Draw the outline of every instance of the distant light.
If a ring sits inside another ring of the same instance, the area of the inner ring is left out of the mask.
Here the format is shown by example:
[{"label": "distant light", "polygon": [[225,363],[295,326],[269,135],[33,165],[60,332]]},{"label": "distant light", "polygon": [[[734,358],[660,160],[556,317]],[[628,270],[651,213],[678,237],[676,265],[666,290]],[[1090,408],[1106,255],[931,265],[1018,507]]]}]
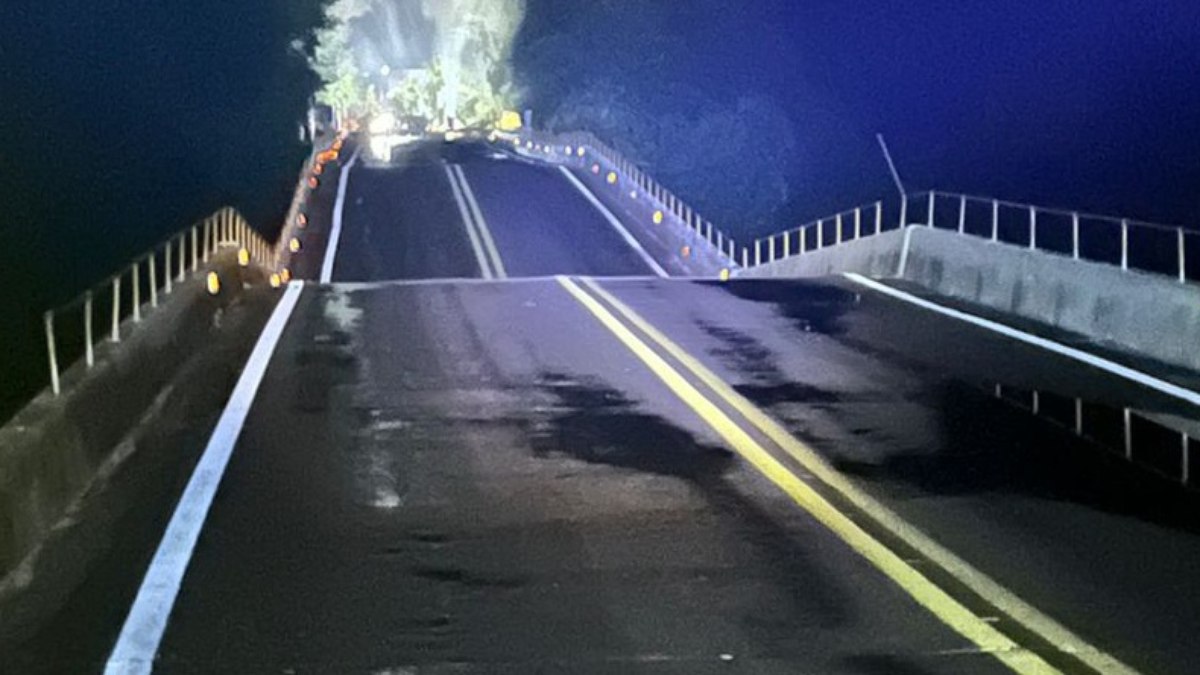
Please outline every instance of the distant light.
[{"label": "distant light", "polygon": [[209,272],[206,279],[206,285],[208,293],[215,296],[220,293],[220,280],[218,274],[215,272]]},{"label": "distant light", "polygon": [[393,113],[385,111],[372,119],[368,126],[369,132],[373,135],[380,135],[387,134],[393,131],[397,125],[397,118]]},{"label": "distant light", "polygon": [[294,237],[289,241],[288,248],[292,253],[296,253],[300,251],[302,246],[300,240]]},{"label": "distant light", "polygon": [[387,64],[383,64],[380,69],[380,74],[385,77],[389,76],[391,72],[391,67]]},{"label": "distant light", "polygon": [[607,175],[606,179],[609,184],[616,184],[618,177],[616,172],[610,171]]},{"label": "distant light", "polygon": [[656,224],[661,224],[664,219],[664,213],[660,210],[656,210],[653,215],[653,222]]},{"label": "distant light", "polygon": [[238,262],[241,267],[248,267],[250,263],[250,254],[248,250],[244,248],[240,248],[238,252]]}]

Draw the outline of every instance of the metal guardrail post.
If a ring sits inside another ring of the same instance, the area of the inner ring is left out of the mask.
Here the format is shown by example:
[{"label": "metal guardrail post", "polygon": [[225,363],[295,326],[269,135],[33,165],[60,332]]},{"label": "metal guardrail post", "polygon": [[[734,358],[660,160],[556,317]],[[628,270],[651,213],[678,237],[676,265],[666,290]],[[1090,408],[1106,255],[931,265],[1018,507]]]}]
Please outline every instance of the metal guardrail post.
[{"label": "metal guardrail post", "polygon": [[718,250],[723,252],[724,248],[724,236],[722,232],[718,230],[716,234],[716,246]]},{"label": "metal guardrail post", "polygon": [[835,243],[839,245],[842,243],[843,237],[843,219],[842,214],[837,214],[836,219],[836,224]]},{"label": "metal guardrail post", "polygon": [[816,247],[817,251],[823,247],[824,220],[818,220],[817,227],[817,231]]},{"label": "metal guardrail post", "polygon": [[861,233],[862,211],[861,207],[856,207],[854,213],[855,217],[854,222],[854,240],[861,238]]},{"label": "metal guardrail post", "polygon": [[[203,236],[202,259],[206,264],[209,260],[209,245],[210,239],[213,235],[212,228],[212,217],[204,219]],[[192,271],[195,271],[195,266]]]},{"label": "metal guardrail post", "polygon": [[1179,277],[1180,283],[1186,283],[1186,269],[1185,246],[1185,235],[1182,228],[1177,228],[1178,259]]},{"label": "metal guardrail post", "polygon": [[88,369],[93,368],[95,360],[94,358],[93,315],[93,294],[90,290],[85,293],[84,306],[84,326],[85,348],[85,362]]},{"label": "metal guardrail post", "polygon": [[992,226],[991,241],[996,242],[998,241],[999,222],[999,200],[992,200]]},{"label": "metal guardrail post", "polygon": [[935,208],[936,192],[931,190],[929,193],[928,202],[928,227],[933,228],[935,223]]},{"label": "metal guardrail post", "polygon": [[1122,270],[1128,270],[1128,221],[1124,219],[1121,222],[1121,266]]},{"label": "metal guardrail post", "polygon": [[965,233],[966,216],[967,200],[966,195],[960,195],[960,206],[958,224],[958,231],[961,235]]},{"label": "metal guardrail post", "polygon": [[185,242],[187,234],[183,234],[179,236],[178,245],[178,271],[176,281],[181,284],[184,280]]},{"label": "metal guardrail post", "polygon": [[149,281],[150,303],[152,308],[158,307],[156,256],[155,252],[152,250],[148,257],[149,267]]},{"label": "metal guardrail post", "polygon": [[199,229],[196,225],[192,227],[191,234],[192,261],[191,270],[194,274],[198,270],[199,262],[199,244],[198,246]]},{"label": "metal guardrail post", "polygon": [[798,229],[798,233],[800,242],[799,250],[801,255],[805,254],[807,251],[807,237],[806,233],[809,228],[807,226],[803,226]]},{"label": "metal guardrail post", "polygon": [[775,236],[771,235],[768,240],[768,255],[770,263],[776,261],[776,255]]},{"label": "metal guardrail post", "polygon": [[907,222],[908,199],[907,195],[902,195],[900,215],[899,218],[899,223],[898,227],[902,229],[907,226]]},{"label": "metal guardrail post", "polygon": [[1074,429],[1076,435],[1081,436],[1083,435],[1083,401],[1079,398],[1075,398]]},{"label": "metal guardrail post", "polygon": [[713,226],[710,221],[705,223],[706,227],[706,238],[711,244],[713,240]]},{"label": "metal guardrail post", "polygon": [[132,311],[133,323],[141,323],[140,298],[140,265],[136,261],[131,267],[131,274],[132,280],[131,285]]},{"label": "metal guardrail post", "polygon": [[1037,246],[1037,212],[1036,207],[1030,205],[1029,210],[1030,240],[1030,250],[1036,250]]},{"label": "metal guardrail post", "polygon": [[110,338],[113,343],[119,343],[121,338],[119,322],[120,320],[120,306],[121,302],[120,283],[120,276],[119,274],[113,278],[112,285],[112,322]]},{"label": "metal guardrail post", "polygon": [[54,318],[53,311],[48,311],[44,313],[44,322],[47,345],[52,391],[56,397],[61,393],[59,377],[59,373],[56,350],[56,345],[53,322]]},{"label": "metal guardrail post", "polygon": [[783,232],[783,257],[788,257],[791,255],[790,236],[790,230]]},{"label": "metal guardrail post", "polygon": [[757,266],[762,264],[761,247],[761,239],[756,239],[754,243],[754,255],[755,265]]},{"label": "metal guardrail post", "polygon": [[882,208],[882,202],[876,202],[875,207],[875,234],[879,234],[882,230],[882,217],[883,213]]},{"label": "metal guardrail post", "polygon": [[742,268],[749,268],[749,251],[748,247],[742,247]]},{"label": "metal guardrail post", "polygon": [[1080,215],[1076,212],[1072,214],[1072,255],[1074,260],[1079,260],[1080,256]]}]

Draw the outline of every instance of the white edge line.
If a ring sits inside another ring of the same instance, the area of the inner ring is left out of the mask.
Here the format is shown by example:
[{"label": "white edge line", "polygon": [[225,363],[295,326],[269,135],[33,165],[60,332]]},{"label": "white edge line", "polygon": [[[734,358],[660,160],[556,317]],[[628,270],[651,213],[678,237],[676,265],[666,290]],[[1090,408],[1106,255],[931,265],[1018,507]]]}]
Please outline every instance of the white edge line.
[{"label": "white edge line", "polygon": [[338,190],[332,220],[331,230],[327,244],[320,277],[320,283],[326,284],[331,282],[335,258],[341,235],[345,200],[349,178],[350,171],[357,162],[361,148],[355,150],[355,152],[351,159],[340,173]]},{"label": "white edge line", "polygon": [[199,536],[231,455],[278,342],[301,295],[304,285],[302,281],[292,281],[284,292],[260,336],[177,505],[143,580],[105,667],[105,673],[128,675],[150,673],[171,612]]},{"label": "white edge line", "polygon": [[455,173],[450,165],[445,165],[444,168],[460,213],[461,218],[466,229],[482,275],[485,280],[490,280],[494,278],[490,265],[482,248],[479,237],[475,229],[474,222],[465,201]]},{"label": "white edge line", "polygon": [[658,277],[668,277],[669,275],[663,267],[653,258],[610,210],[575,176],[564,166],[557,167],[562,173],[576,188],[601,214],[626,242],[652,270]]},{"label": "white edge line", "polygon": [[1015,329],[1006,325],[937,304],[854,273],[845,273],[845,277],[854,282],[881,293],[938,313],[967,322],[1017,340],[1051,351],[1145,386],[1195,405],[1200,405],[1200,394],[1148,374],[1075,348]]},{"label": "white edge line", "polygon": [[453,166],[459,178],[461,188],[475,218],[476,225],[480,233],[481,237],[491,259],[496,276],[501,279],[506,279],[508,275],[499,254],[490,230],[463,170],[461,166],[457,164]]}]

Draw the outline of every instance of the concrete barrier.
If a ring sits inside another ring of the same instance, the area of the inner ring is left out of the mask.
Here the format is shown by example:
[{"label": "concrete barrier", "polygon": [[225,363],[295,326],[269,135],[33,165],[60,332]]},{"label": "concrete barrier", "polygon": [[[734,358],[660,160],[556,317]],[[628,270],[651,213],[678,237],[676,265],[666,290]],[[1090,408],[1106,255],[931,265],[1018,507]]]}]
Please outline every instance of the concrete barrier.
[{"label": "concrete barrier", "polygon": [[921,226],[906,228],[740,271],[738,276],[750,278],[814,277],[853,272],[877,278],[899,278],[912,282],[935,294],[981,306],[1080,335],[1113,348],[1173,365],[1200,371],[1200,289],[1194,284],[1182,284],[1164,277],[1068,257]]},{"label": "concrete barrier", "polygon": [[[205,273],[197,274],[166,296],[120,344],[98,344],[96,366],[89,370],[80,361],[63,373],[63,393],[56,397],[46,389],[0,430],[0,579],[4,579],[39,543],[80,497],[85,494],[98,470],[104,465],[190,356],[204,347],[219,327],[226,309],[242,295],[245,283],[263,283],[263,273],[257,268],[240,268],[232,248],[219,253]],[[221,279],[221,290],[215,297],[207,292],[205,281],[207,271],[216,271]]]}]

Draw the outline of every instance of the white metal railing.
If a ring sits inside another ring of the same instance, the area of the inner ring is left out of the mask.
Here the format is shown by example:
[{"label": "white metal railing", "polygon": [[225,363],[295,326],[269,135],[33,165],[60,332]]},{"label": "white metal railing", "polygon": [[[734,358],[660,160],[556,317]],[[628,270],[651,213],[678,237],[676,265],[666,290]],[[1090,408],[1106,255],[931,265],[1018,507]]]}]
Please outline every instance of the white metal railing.
[{"label": "white metal railing", "polygon": [[1188,250],[1200,251],[1200,232],[1178,226],[1169,226],[1131,219],[1031,205],[992,198],[937,191],[910,194],[900,200],[898,221],[885,217],[883,202],[850,209],[787,231],[759,238],[742,251],[742,266],[746,267],[774,262],[875,234],[904,225],[920,225],[1083,260],[1112,264],[1124,270],[1135,270],[1173,277],[1182,283],[1196,280],[1200,274],[1200,262],[1188,256]]},{"label": "white metal railing", "polygon": [[636,164],[598,139],[591,132],[576,132],[554,133],[531,130],[524,130],[511,137],[513,144],[528,154],[534,154],[547,160],[584,167],[591,163],[593,172],[598,173],[601,168],[593,160],[597,156],[614,166],[615,182],[631,187],[632,197],[649,199],[656,207],[654,218],[656,224],[660,224],[669,214],[689,231],[695,240],[706,243],[731,266],[737,267],[737,246],[733,238],[702,216],[692,207],[659,183]]},{"label": "white metal railing", "polygon": [[1182,283],[1196,279],[1196,273],[1189,273],[1188,247],[1188,240],[1200,237],[1200,233],[1184,227],[1158,224],[1126,218],[1024,204],[998,199],[937,191],[912,195],[903,209],[917,211],[923,220],[908,219],[932,228],[945,229],[1073,258],[1111,264],[1125,270],[1136,270],[1170,276]]},{"label": "white metal railing", "polygon": [[853,208],[815,220],[795,228],[756,239],[750,246],[742,249],[742,267],[748,267],[770,263],[877,234],[885,230],[883,201]]},{"label": "white metal railing", "polygon": [[158,307],[160,297],[171,294],[174,288],[198,272],[223,245],[236,245],[245,264],[253,262],[269,269],[276,267],[277,255],[275,247],[258,234],[234,208],[225,207],[160,243],[111,276],[60,307],[46,311],[43,316],[52,392],[57,397],[61,392],[60,354],[68,356],[61,361],[69,363],[81,357],[89,370],[96,365],[95,350],[99,342],[119,343],[127,332],[135,329],[149,312]]}]

